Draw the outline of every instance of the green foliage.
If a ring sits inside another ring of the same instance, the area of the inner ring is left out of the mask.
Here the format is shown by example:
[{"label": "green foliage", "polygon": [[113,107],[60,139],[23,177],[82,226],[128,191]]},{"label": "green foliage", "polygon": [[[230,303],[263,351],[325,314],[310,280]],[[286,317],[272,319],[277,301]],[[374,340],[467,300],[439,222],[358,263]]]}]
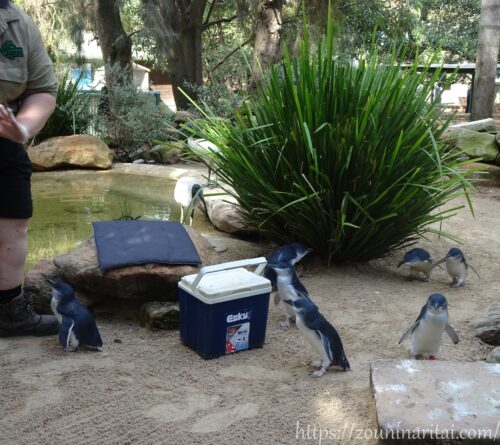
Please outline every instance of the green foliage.
[{"label": "green foliage", "polygon": [[45,126],[35,139],[39,142],[52,137],[86,133],[94,119],[90,108],[90,95],[79,92],[78,87],[81,77],[75,82],[70,81],[69,72],[66,72],[59,81],[56,102],[56,109],[47,122]]},{"label": "green foliage", "polygon": [[198,99],[198,101],[211,110],[216,116],[229,118],[234,112],[234,110],[241,106],[242,102],[248,98],[248,92],[245,90],[238,93],[229,91],[225,84],[217,83],[212,83],[201,86],[186,83],[186,91],[192,91]]},{"label": "green foliage", "polygon": [[342,51],[350,55],[359,54],[365,43],[371,40],[374,30],[377,29],[377,44],[381,52],[387,52],[395,45],[404,44],[407,50],[407,57],[414,58],[418,53],[422,63],[435,55],[436,47],[442,47],[435,63],[445,63],[474,61],[480,12],[480,0],[421,0],[402,2],[368,0],[363,2],[339,2],[340,22],[341,27],[338,43]]},{"label": "green foliage", "polygon": [[126,78],[126,73],[122,72],[118,66],[108,67],[106,71],[108,93],[107,98],[109,110],[105,110],[98,115],[98,127],[104,137],[109,138],[112,145],[125,150],[138,148],[145,143],[149,143],[157,139],[162,140],[166,139],[165,131],[171,123],[173,113],[163,104],[156,104],[154,95],[139,90],[137,86]]},{"label": "green foliage", "polygon": [[444,130],[436,119],[435,105],[427,102],[432,86],[441,73],[417,72],[417,63],[407,69],[400,68],[401,61],[392,56],[382,61],[375,51],[357,67],[333,57],[333,33],[330,24],[328,37],[314,55],[310,53],[306,36],[299,59],[292,59],[287,52],[280,67],[273,67],[270,78],[261,86],[258,97],[248,102],[243,112],[235,114],[232,120],[220,118],[208,110],[205,120],[192,122],[185,128],[196,136],[208,139],[220,148],[220,154],[214,155],[219,177],[229,192],[238,198],[245,220],[277,242],[299,241],[314,248],[325,262],[364,261],[379,257],[394,248],[410,244],[427,232],[439,232],[435,224],[453,215],[456,209],[442,206],[468,189],[464,166],[439,138]]}]

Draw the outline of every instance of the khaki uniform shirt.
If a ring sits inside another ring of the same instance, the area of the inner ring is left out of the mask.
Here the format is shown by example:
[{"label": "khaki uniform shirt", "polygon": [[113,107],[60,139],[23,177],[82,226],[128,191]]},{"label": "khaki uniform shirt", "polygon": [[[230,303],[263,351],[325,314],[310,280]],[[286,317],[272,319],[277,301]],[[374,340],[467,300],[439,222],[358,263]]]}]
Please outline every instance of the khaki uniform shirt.
[{"label": "khaki uniform shirt", "polygon": [[24,12],[14,5],[10,4],[6,9],[0,8],[0,103],[16,109],[16,103],[22,102],[25,97],[37,93],[49,93],[55,96],[57,92],[57,85],[52,63],[45,49],[41,35],[34,21]]}]

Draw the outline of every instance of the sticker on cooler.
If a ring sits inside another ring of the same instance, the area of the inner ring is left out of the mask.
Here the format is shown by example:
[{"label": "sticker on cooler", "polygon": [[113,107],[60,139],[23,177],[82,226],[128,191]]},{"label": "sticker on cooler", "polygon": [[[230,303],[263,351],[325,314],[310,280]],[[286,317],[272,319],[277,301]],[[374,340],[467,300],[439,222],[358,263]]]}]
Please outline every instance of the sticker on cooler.
[{"label": "sticker on cooler", "polygon": [[246,323],[230,326],[227,328],[226,337],[226,354],[228,354],[248,349],[249,345],[250,323],[246,321]]},{"label": "sticker on cooler", "polygon": [[244,350],[249,349],[250,322],[252,313],[252,310],[245,309],[239,312],[226,313],[226,321],[228,324],[233,323],[238,323],[227,327],[226,334],[226,354],[228,354]]}]

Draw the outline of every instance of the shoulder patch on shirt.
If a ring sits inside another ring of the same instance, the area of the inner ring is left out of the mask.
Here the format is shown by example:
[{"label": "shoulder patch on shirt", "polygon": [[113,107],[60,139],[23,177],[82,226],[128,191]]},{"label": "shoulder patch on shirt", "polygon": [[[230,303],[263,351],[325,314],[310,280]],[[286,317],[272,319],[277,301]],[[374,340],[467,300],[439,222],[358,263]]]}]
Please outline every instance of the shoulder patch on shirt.
[{"label": "shoulder patch on shirt", "polygon": [[16,47],[16,46],[12,40],[6,40],[0,48],[0,54],[9,59],[12,60],[16,58],[22,57],[24,56],[24,52],[22,47]]}]

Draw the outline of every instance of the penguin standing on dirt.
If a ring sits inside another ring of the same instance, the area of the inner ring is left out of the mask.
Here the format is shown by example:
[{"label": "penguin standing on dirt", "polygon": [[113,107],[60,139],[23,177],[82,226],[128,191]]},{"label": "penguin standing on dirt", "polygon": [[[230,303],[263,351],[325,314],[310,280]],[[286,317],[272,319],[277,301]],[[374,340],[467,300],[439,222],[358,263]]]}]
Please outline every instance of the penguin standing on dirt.
[{"label": "penguin standing on dirt", "polygon": [[344,351],[343,345],[340,336],[336,330],[324,317],[319,311],[317,306],[309,299],[304,298],[288,299],[283,301],[290,305],[296,313],[296,320],[297,326],[305,338],[320,355],[320,359],[310,363],[312,367],[320,368],[310,374],[316,377],[320,377],[325,374],[328,367],[333,366],[339,366],[345,371],[350,370],[350,365]]},{"label": "penguin standing on dirt", "polygon": [[86,346],[101,351],[103,343],[95,321],[89,310],[80,301],[75,298],[75,294],[72,286],[65,282],[59,281],[48,280],[53,288],[52,292],[51,309],[58,320],[60,324],[59,341],[65,351],[75,352],[79,346]]},{"label": "penguin standing on dirt", "polygon": [[479,273],[476,270],[470,263],[468,263],[462,251],[458,248],[451,248],[448,252],[446,256],[435,263],[433,267],[434,267],[444,262],[446,263],[446,268],[448,273],[452,279],[451,287],[458,287],[462,286],[465,282],[468,272],[469,267],[480,277]]},{"label": "penguin standing on dirt", "polygon": [[424,274],[425,278],[425,281],[430,281],[430,274],[432,269],[435,264],[431,256],[425,249],[421,248],[414,248],[407,252],[404,257],[402,261],[398,264],[398,268],[404,265],[408,265],[410,269],[410,278],[416,277],[420,273]]},{"label": "penguin standing on dirt", "polygon": [[411,359],[420,358],[427,358],[433,360],[439,352],[441,345],[443,333],[446,331],[447,335],[451,338],[455,345],[460,341],[457,333],[453,327],[448,323],[448,304],[447,299],[441,294],[437,293],[429,296],[425,306],[423,306],[419,315],[415,322],[401,337],[398,344],[401,344],[409,335],[410,339],[409,355]]}]

